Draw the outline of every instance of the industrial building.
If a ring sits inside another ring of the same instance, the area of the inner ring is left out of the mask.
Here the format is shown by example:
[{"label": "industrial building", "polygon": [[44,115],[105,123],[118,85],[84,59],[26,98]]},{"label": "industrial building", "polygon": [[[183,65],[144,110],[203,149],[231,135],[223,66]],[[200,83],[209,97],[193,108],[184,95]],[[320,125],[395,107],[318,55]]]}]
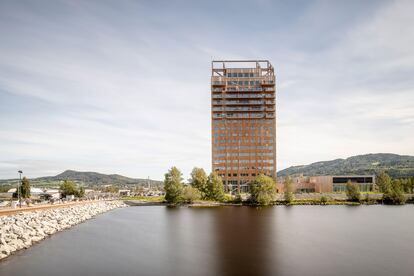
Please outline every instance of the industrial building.
[{"label": "industrial building", "polygon": [[227,192],[249,192],[249,184],[258,174],[264,174],[276,178],[276,142],[275,75],[273,65],[267,60],[218,60],[212,62],[211,90],[212,148],[212,170],[218,173],[221,177]]}]

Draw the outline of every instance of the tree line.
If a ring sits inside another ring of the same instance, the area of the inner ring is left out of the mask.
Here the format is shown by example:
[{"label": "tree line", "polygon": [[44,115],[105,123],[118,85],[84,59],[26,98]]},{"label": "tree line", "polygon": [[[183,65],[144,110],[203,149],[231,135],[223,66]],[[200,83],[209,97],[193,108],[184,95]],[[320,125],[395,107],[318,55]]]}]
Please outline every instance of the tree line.
[{"label": "tree line", "polygon": [[[85,195],[85,191],[84,187],[76,185],[74,181],[70,180],[64,180],[62,184],[60,185],[59,190],[62,199],[68,195],[73,195],[77,197],[81,198]],[[31,196],[31,186],[30,181],[27,177],[23,177],[21,184],[20,186],[19,184],[19,189],[20,197],[23,199],[29,199]],[[17,190],[16,192],[14,192],[12,196],[13,198],[17,198],[18,196]]]},{"label": "tree line", "polygon": [[[184,184],[181,171],[177,167],[173,167],[165,174],[164,181],[165,199],[167,203],[173,204],[188,203],[192,203],[198,200],[209,200],[221,202],[228,201],[241,201],[241,197],[239,193],[234,199],[225,194],[223,182],[220,176],[215,171],[207,175],[204,169],[195,167],[191,173],[188,186]],[[250,196],[249,200],[253,203],[261,205],[267,205],[276,199],[276,183],[271,177],[264,175],[258,175],[251,184]]]}]

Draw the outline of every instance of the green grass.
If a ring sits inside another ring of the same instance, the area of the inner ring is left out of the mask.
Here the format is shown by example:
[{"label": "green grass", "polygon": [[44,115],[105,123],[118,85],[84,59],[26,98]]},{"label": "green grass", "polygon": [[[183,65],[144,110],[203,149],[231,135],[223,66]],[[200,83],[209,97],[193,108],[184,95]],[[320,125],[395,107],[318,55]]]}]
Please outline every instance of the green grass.
[{"label": "green grass", "polygon": [[140,196],[129,196],[127,197],[123,197],[122,200],[137,200],[145,202],[160,202],[160,203],[165,201],[165,200],[164,196],[156,196],[152,197]]}]

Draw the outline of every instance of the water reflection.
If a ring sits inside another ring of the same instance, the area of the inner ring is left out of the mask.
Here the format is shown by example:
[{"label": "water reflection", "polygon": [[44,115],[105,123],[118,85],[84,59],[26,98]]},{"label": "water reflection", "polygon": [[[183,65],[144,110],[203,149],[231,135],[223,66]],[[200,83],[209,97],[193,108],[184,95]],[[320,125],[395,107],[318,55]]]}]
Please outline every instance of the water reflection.
[{"label": "water reflection", "polygon": [[201,275],[276,275],[280,276],[299,275],[376,275],[412,275],[414,250],[414,205],[401,206],[362,206],[355,208],[340,206],[296,206],[288,208],[284,206],[258,209],[247,207],[196,208],[135,207],[117,210],[107,213],[54,236],[29,249],[18,253],[5,261],[0,262],[0,275],[38,276],[55,275],[63,276],[84,275],[110,276],[115,275]]},{"label": "water reflection", "polygon": [[268,208],[259,209],[248,207],[240,207],[236,208],[221,208],[214,217],[213,226],[215,230],[214,234],[218,261],[219,261],[219,268],[218,275],[265,275],[270,274],[273,266],[277,266],[277,257],[273,254],[277,252],[273,247],[274,243],[270,242],[272,236],[277,235],[277,232],[272,231],[272,225],[270,221],[277,219],[273,214],[272,209]]}]

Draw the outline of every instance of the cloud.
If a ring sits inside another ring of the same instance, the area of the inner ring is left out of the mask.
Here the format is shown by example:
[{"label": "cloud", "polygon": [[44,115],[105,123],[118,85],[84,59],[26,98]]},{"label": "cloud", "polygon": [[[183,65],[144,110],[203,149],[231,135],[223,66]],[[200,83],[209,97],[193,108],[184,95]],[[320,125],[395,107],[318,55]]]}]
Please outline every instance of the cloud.
[{"label": "cloud", "polygon": [[60,1],[40,2],[4,2],[0,3],[0,33],[3,38],[0,48],[0,177],[14,177],[16,169],[21,168],[30,173],[29,177],[54,174],[69,168],[73,169],[123,174],[134,177],[163,178],[163,174],[172,164],[182,168],[186,178],[193,166],[201,166],[209,170],[211,163],[210,126],[210,58],[268,58],[276,67],[278,92],[278,168],[369,152],[390,152],[414,154],[414,148],[409,138],[413,135],[413,65],[413,5],[408,1],[349,1],[345,2],[307,1],[292,3],[268,1],[249,2],[244,6],[228,2],[222,3],[210,2],[201,4],[185,1],[163,2]]}]

